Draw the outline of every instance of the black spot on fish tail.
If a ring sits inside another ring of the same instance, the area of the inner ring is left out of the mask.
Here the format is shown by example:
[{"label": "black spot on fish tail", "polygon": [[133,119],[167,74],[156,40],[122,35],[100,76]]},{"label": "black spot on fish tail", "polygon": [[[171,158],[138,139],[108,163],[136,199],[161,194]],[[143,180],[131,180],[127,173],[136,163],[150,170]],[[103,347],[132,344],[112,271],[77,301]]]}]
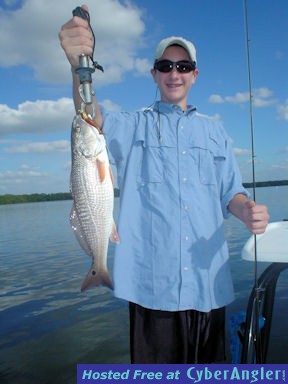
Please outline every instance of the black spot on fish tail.
[{"label": "black spot on fish tail", "polygon": [[96,286],[105,286],[111,289],[112,291],[114,288],[113,283],[109,273],[108,270],[102,270],[98,272],[93,268],[91,268],[87,274],[82,284],[81,288],[81,292]]}]

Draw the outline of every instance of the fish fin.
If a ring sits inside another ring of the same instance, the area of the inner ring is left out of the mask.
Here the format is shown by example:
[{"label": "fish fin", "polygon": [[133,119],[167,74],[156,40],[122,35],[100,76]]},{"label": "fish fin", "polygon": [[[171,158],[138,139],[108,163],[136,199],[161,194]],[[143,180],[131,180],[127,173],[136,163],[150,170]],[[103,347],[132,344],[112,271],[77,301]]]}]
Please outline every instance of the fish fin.
[{"label": "fish fin", "polygon": [[114,243],[118,244],[120,243],[120,239],[117,231],[116,225],[114,221],[114,219],[112,225],[112,230],[110,236],[110,241],[112,241]]},{"label": "fish fin", "polygon": [[82,284],[81,288],[81,292],[93,287],[102,285],[107,287],[111,289],[112,291],[114,288],[113,283],[110,276],[109,272],[107,270],[103,270],[103,271],[97,273],[94,267],[92,266],[90,270],[88,272]]},{"label": "fish fin", "polygon": [[109,172],[112,183],[113,187],[114,185],[114,178],[111,166],[110,165],[109,163]]},{"label": "fish fin", "polygon": [[105,180],[106,176],[106,167],[105,162],[101,162],[101,161],[97,159],[97,166],[98,172],[101,182],[103,182]]}]

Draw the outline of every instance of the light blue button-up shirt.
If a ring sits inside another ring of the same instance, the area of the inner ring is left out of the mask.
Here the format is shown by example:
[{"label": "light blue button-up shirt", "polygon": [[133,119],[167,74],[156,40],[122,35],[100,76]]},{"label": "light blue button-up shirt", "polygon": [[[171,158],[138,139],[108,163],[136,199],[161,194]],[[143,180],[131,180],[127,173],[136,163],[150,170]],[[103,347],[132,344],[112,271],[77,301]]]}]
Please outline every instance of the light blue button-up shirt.
[{"label": "light blue button-up shirt", "polygon": [[234,195],[238,193],[248,194],[243,187],[240,173],[231,149],[229,138],[219,122],[196,112],[196,108],[190,107],[184,113],[179,106],[157,102],[152,109],[131,113],[104,113],[104,129],[112,163],[116,164],[120,191],[120,211],[118,221],[118,230],[121,243],[116,246],[114,268],[115,296],[153,309],[173,311],[192,309],[205,312],[224,306],[233,300],[234,295],[229,263],[229,259],[223,221],[229,214],[227,207]]}]

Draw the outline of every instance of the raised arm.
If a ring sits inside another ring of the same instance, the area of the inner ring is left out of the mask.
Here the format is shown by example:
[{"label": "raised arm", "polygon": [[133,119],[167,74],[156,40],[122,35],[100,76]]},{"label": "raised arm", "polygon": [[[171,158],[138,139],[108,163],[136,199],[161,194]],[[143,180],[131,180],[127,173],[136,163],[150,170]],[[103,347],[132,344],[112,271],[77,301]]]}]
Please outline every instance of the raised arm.
[{"label": "raised arm", "polygon": [[269,220],[269,216],[267,208],[265,205],[258,205],[252,200],[248,200],[246,196],[242,194],[236,194],[230,202],[228,208],[232,214],[241,220],[252,233],[256,234],[260,234],[265,232]]},{"label": "raised arm", "polygon": [[[64,51],[71,66],[73,85],[73,97],[76,113],[80,109],[82,101],[78,91],[79,85],[79,76],[75,71],[79,66],[79,57],[83,54],[91,56],[93,52],[93,37],[87,21],[79,17],[75,16],[62,26],[59,36],[60,43]],[[95,121],[98,126],[102,128],[102,115],[96,97],[94,97],[95,112]],[[83,4],[83,8],[88,11],[88,7]]]}]

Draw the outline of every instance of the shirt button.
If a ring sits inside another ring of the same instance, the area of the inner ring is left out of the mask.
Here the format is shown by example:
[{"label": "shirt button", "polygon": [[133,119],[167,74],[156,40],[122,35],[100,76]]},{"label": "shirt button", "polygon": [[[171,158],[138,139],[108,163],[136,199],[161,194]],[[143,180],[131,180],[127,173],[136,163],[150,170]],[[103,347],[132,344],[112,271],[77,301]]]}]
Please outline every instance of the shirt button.
[{"label": "shirt button", "polygon": [[188,210],[188,206],[186,205],[185,204],[184,208],[187,212]]},{"label": "shirt button", "polygon": [[183,150],[182,153],[184,156],[186,154],[186,150]]},{"label": "shirt button", "polygon": [[188,241],[189,240],[189,236],[185,236],[185,240]]},{"label": "shirt button", "polygon": [[188,267],[184,267],[184,271],[188,271]]},{"label": "shirt button", "polygon": [[187,178],[185,176],[183,179],[184,184],[186,181],[187,183]]}]

